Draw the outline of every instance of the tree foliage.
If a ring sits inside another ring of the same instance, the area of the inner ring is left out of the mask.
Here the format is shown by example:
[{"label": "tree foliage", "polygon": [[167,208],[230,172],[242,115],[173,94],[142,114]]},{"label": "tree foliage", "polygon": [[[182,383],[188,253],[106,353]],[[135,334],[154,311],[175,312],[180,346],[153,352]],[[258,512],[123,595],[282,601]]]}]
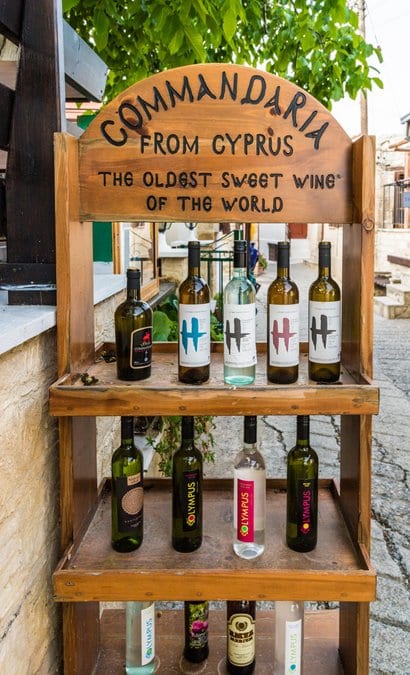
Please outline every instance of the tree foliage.
[{"label": "tree foliage", "polygon": [[381,61],[380,49],[365,41],[358,30],[358,16],[347,4],[347,0],[171,0],[63,0],[64,17],[96,51],[110,68],[106,93],[108,100],[136,81],[163,70],[192,63],[215,62],[231,62],[259,67],[290,80],[308,91],[327,107],[347,94],[354,99],[360,90],[367,91],[374,85],[383,87],[373,62]]}]

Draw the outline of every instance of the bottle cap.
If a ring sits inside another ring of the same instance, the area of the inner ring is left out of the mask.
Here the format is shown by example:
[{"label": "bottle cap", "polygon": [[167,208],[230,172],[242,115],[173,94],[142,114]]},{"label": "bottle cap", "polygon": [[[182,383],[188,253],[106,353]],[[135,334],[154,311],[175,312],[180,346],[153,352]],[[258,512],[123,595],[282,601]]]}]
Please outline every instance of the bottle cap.
[{"label": "bottle cap", "polygon": [[244,416],[244,442],[250,444],[256,443],[257,439],[257,416]]},{"label": "bottle cap", "polygon": [[136,279],[140,280],[141,274],[140,269],[130,268],[128,269],[127,270],[127,278],[132,279]]},{"label": "bottle cap", "polygon": [[198,241],[189,241],[188,244],[188,250],[191,249],[195,249],[200,248],[200,242]]},{"label": "bottle cap", "polygon": [[190,416],[182,416],[181,421],[181,435],[183,439],[192,439],[194,435],[194,417]]},{"label": "bottle cap", "polygon": [[302,416],[297,416],[297,438],[300,440],[309,440],[309,434],[310,420],[309,416],[306,415]]},{"label": "bottle cap", "polygon": [[234,243],[234,251],[246,251],[247,249],[247,242],[244,240],[235,240]]}]

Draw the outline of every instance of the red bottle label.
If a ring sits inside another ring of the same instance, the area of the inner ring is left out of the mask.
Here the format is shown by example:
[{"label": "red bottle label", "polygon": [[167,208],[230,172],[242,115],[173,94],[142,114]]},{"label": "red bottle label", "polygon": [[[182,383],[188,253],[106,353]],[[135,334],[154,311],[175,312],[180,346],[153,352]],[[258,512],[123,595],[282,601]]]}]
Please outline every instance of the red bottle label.
[{"label": "red bottle label", "polygon": [[238,479],[237,484],[237,540],[244,542],[254,542],[254,482],[245,480]]}]

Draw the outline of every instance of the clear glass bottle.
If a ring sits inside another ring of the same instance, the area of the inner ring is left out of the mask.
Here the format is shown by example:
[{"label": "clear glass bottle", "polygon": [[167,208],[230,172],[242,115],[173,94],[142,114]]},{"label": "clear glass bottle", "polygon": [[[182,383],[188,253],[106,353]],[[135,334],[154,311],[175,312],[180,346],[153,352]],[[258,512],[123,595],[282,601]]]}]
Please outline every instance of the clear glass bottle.
[{"label": "clear glass bottle", "polygon": [[208,636],[208,627],[209,605],[209,601],[187,601],[184,603],[185,637],[184,656],[187,661],[194,663],[200,663],[207,659],[209,653]]},{"label": "clear glass bottle", "polygon": [[232,675],[251,675],[255,669],[256,642],[255,627],[255,621],[256,601],[227,601],[227,670]]},{"label": "clear glass bottle", "polygon": [[267,295],[268,313],[267,336],[268,353],[267,360],[267,376],[269,381],[278,384],[289,384],[294,382],[298,379],[299,357],[299,292],[296,284],[289,277],[289,266],[290,246],[289,242],[278,242],[278,250],[277,273],[276,279],[270,284]]},{"label": "clear glass bottle", "polygon": [[151,602],[144,602],[134,601],[125,603],[126,609],[126,671],[127,675],[145,675],[154,673],[156,667],[155,650],[155,603]]},{"label": "clear glass bottle", "polygon": [[224,289],[223,300],[224,346],[224,381],[229,384],[241,386],[253,383],[255,378],[256,362],[256,346],[255,325],[256,317],[255,290],[253,285],[247,277],[247,242],[243,240],[235,240],[234,248],[233,276]]},{"label": "clear glass bottle", "polygon": [[309,438],[309,416],[297,416],[297,436],[296,445],[290,450],[287,460],[287,505],[286,538],[289,548],[301,552],[307,552],[312,550],[316,547],[317,541],[318,484],[318,455],[310,445]]},{"label": "clear glass bottle", "polygon": [[112,547],[118,552],[129,552],[135,550],[141,545],[143,538],[143,456],[140,450],[134,445],[133,417],[121,417],[121,445],[113,454],[111,462],[112,482],[112,497],[111,501],[112,523]]},{"label": "clear glass bottle", "polygon": [[331,243],[321,241],[319,245],[319,270],[318,277],[309,288],[309,357],[308,361],[309,377],[314,381],[327,383],[337,381],[340,376],[341,326],[341,312],[340,289],[337,283],[331,276]]},{"label": "clear glass bottle", "polygon": [[257,440],[257,416],[244,416],[244,441],[242,450],[236,456],[234,462],[234,493],[233,516],[233,549],[240,558],[252,559],[261,555],[264,550],[265,530],[266,494],[266,476],[264,458],[258,449]]},{"label": "clear glass bottle", "polygon": [[275,641],[274,664],[274,675],[302,675],[303,671],[303,651],[304,629],[304,603],[299,601],[275,601]]},{"label": "clear glass bottle", "polygon": [[117,307],[114,317],[117,364],[117,377],[122,380],[140,380],[148,378],[151,373],[152,339],[152,310],[148,303],[140,299],[140,271],[135,269],[127,269],[127,299]]},{"label": "clear glass bottle", "polygon": [[210,366],[210,294],[209,287],[200,275],[200,241],[189,241],[188,246],[188,276],[181,284],[179,288],[179,306],[178,311],[179,333],[178,366],[178,377],[181,382],[192,384],[200,384],[209,380]]}]

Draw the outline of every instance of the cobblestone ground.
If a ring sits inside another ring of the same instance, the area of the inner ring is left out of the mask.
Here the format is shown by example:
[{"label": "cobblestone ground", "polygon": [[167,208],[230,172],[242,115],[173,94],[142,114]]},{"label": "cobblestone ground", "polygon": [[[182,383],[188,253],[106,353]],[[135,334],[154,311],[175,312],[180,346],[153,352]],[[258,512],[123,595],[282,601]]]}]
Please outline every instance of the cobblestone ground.
[{"label": "cobblestone ground", "polygon": [[[371,675],[410,675],[410,485],[410,320],[389,320],[375,316],[374,365],[374,379],[381,392],[380,414],[373,421],[372,536],[372,560],[378,574],[377,601],[371,605]],[[266,458],[268,477],[285,476],[286,457],[295,440],[295,418],[266,416],[259,422],[261,450]],[[320,476],[339,478],[339,456],[340,418],[336,416],[315,416],[311,423],[311,443],[320,455]],[[232,471],[232,461],[241,444],[242,432],[242,418],[216,418],[216,464],[206,466],[206,476],[230,476]],[[262,284],[257,296],[257,339],[265,340],[266,290],[273,277],[274,264],[269,264],[267,272],[257,279]],[[302,307],[306,307],[307,290],[316,273],[309,267],[297,263],[292,269],[292,275],[299,287]],[[306,340],[307,323],[304,315],[302,339]]]}]

